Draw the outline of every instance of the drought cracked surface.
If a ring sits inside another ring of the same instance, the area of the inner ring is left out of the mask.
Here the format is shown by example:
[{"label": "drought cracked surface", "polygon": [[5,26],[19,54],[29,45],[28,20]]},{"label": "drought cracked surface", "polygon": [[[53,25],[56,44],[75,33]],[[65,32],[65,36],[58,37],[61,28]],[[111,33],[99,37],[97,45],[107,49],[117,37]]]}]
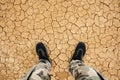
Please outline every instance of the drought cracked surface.
[{"label": "drought cracked surface", "polygon": [[84,58],[85,63],[88,65],[93,67],[103,74],[106,77],[110,80],[120,80],[120,0],[0,0],[0,79],[3,80],[19,80],[33,65],[37,63],[38,59],[35,51],[35,47],[37,42],[43,42],[46,46],[51,59],[52,59],[53,67],[51,72],[53,76],[52,75],[52,80],[74,80],[74,79],[71,75],[68,70],[68,66],[70,58],[74,51],[76,44],[80,41],[84,41],[86,44],[87,48],[87,52],[85,57]]}]

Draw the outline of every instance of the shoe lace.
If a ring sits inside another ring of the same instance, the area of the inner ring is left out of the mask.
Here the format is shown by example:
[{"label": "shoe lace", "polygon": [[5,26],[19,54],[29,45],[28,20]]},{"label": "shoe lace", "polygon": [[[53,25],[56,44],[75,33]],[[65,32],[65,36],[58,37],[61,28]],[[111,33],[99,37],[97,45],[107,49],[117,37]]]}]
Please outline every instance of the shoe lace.
[{"label": "shoe lace", "polygon": [[81,53],[79,54],[82,54],[81,57],[82,55],[81,59],[83,56],[83,49],[79,49],[77,52],[77,53],[76,57],[78,55],[81,50]]},{"label": "shoe lace", "polygon": [[40,50],[39,48],[38,53],[41,53],[40,57],[41,56],[47,57],[45,55],[45,53],[41,48]]}]

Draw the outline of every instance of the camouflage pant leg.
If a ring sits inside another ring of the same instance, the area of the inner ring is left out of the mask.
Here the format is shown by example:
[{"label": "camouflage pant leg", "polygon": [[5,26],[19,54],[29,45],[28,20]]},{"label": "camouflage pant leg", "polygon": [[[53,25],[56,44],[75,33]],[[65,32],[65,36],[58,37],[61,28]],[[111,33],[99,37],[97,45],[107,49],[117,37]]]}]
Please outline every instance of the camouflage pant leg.
[{"label": "camouflage pant leg", "polygon": [[96,71],[92,68],[88,66],[85,66],[82,61],[78,60],[73,60],[70,62],[69,69],[70,71],[75,78],[75,80],[101,80],[98,75]]},{"label": "camouflage pant leg", "polygon": [[[29,79],[24,78],[21,80],[51,80],[50,73],[49,72],[51,68],[51,65],[49,61],[45,60],[43,60],[41,59],[38,64],[34,67],[33,71],[29,78]],[[27,76],[29,73],[29,72],[25,75]],[[25,77],[25,76],[24,75],[24,77]]]}]

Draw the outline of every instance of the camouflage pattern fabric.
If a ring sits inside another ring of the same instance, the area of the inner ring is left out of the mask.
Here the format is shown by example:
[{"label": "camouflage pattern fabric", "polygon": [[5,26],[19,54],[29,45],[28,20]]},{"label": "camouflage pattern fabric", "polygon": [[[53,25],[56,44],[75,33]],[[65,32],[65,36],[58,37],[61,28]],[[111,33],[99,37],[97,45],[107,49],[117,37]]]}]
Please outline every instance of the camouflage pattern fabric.
[{"label": "camouflage pattern fabric", "polygon": [[33,66],[33,68],[20,80],[51,80],[51,78],[49,72],[51,68],[51,65],[49,61],[45,60],[41,60],[43,59],[39,60],[39,63],[37,65]]},{"label": "camouflage pattern fabric", "polygon": [[[78,60],[73,60],[70,62],[69,69],[69,70],[71,73],[75,78],[75,80],[106,80],[108,80],[103,77],[103,76],[100,76],[100,73],[98,76],[98,72],[92,68],[88,66],[84,65],[84,63],[82,61]],[[102,79],[100,78],[102,77]]]},{"label": "camouflage pattern fabric", "polygon": [[[84,65],[84,63],[82,61],[78,60],[72,60],[69,65],[69,70],[75,78],[75,80],[108,80],[106,79],[105,79],[102,75],[92,68],[88,66]],[[43,60],[41,59],[37,65],[33,66],[33,68],[20,80],[51,80],[51,78],[49,72],[51,68],[51,63],[49,61],[45,60]]]}]

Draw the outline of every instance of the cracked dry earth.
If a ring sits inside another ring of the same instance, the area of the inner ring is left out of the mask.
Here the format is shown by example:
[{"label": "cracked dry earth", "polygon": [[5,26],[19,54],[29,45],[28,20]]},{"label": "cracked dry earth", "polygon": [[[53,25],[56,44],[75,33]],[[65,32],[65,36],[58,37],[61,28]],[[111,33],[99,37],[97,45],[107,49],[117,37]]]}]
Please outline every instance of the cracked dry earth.
[{"label": "cracked dry earth", "polygon": [[52,76],[52,80],[74,80],[74,79],[68,70],[69,61],[74,51],[76,44],[80,41],[84,41],[86,44],[87,48],[87,52],[85,57],[84,58],[85,63],[90,66],[94,67],[96,69],[106,77],[110,80],[120,80],[120,0],[0,0],[0,80],[19,80],[32,66],[38,62],[37,56],[35,50],[36,43],[42,41],[46,46],[49,54],[51,59],[52,59],[53,67],[51,72]]}]

